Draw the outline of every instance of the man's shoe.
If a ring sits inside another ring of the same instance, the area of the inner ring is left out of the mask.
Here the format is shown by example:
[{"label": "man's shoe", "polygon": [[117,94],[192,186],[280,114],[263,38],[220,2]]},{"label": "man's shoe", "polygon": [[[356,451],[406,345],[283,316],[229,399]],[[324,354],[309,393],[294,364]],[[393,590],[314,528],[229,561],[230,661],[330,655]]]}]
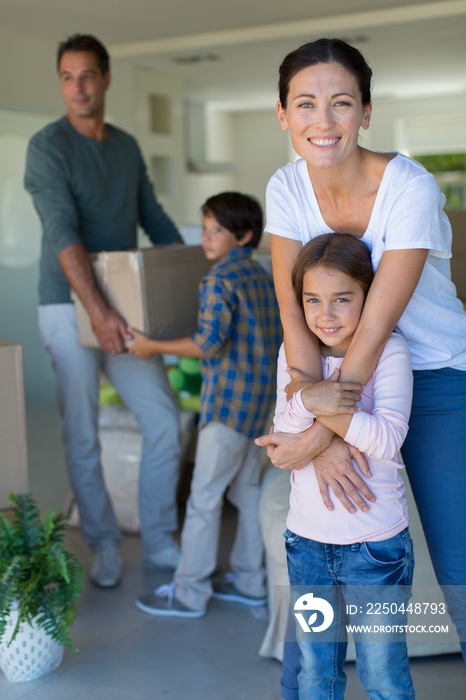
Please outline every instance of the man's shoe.
[{"label": "man's shoe", "polygon": [[91,568],[90,575],[92,583],[98,587],[107,588],[116,586],[120,582],[122,573],[122,562],[117,546],[108,546],[99,550],[95,553]]},{"label": "man's shoe", "polygon": [[136,606],[142,611],[149,614],[159,616],[167,616],[185,618],[199,618],[205,615],[205,610],[194,610],[189,608],[175,598],[175,581],[169,584],[165,584],[159,587],[151,594],[142,596],[136,600]]},{"label": "man's shoe", "polygon": [[144,567],[148,570],[172,570],[176,569],[180,559],[181,554],[179,546],[175,541],[172,544],[144,558]]},{"label": "man's shoe", "polygon": [[240,603],[248,606],[255,607],[264,606],[267,602],[267,597],[256,597],[245,594],[238,590],[234,584],[235,574],[230,572],[221,577],[220,577],[213,581],[213,597],[222,600]]}]

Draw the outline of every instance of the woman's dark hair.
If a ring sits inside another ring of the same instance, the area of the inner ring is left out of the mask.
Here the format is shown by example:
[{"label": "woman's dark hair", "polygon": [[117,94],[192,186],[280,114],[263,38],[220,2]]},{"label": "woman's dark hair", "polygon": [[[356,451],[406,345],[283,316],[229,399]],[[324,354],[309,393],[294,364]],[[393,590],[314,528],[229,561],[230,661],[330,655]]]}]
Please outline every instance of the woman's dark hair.
[{"label": "woman's dark hair", "polygon": [[351,73],[356,79],[360,89],[363,106],[367,106],[371,101],[371,83],[372,71],[359,51],[341,39],[332,39],[323,38],[303,45],[286,56],[279,69],[279,98],[282,108],[286,109],[290,83],[293,77],[303,69],[319,63],[339,63]]},{"label": "woman's dark hair", "polygon": [[201,208],[203,215],[212,215],[220,225],[235,235],[237,240],[241,240],[246,233],[251,230],[253,234],[251,239],[247,245],[255,249],[258,245],[262,234],[263,226],[263,213],[260,205],[253,197],[237,192],[224,192],[208,198]]},{"label": "woman's dark hair", "polygon": [[91,35],[81,34],[74,34],[58,45],[57,54],[57,69],[59,72],[60,62],[63,54],[67,52],[92,52],[95,56],[99,69],[104,76],[110,69],[110,61],[108,52],[102,43],[95,37]]},{"label": "woman's dark hair", "polygon": [[350,234],[344,233],[330,233],[317,236],[305,245],[297,258],[293,267],[291,276],[293,289],[299,305],[303,310],[303,282],[306,271],[319,265],[338,270],[346,274],[358,282],[366,296],[374,276],[370,250],[361,240]]}]

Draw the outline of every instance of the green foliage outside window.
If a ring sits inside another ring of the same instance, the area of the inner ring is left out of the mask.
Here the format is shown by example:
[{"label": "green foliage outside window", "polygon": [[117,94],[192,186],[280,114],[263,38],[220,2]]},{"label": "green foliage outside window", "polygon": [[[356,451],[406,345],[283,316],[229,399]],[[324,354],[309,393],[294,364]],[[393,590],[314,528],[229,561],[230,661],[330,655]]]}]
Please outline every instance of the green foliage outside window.
[{"label": "green foliage outside window", "polygon": [[436,177],[440,187],[446,198],[446,202],[445,209],[466,209],[466,153],[460,153],[458,154],[422,155],[415,155],[412,157],[424,166],[424,167]]}]

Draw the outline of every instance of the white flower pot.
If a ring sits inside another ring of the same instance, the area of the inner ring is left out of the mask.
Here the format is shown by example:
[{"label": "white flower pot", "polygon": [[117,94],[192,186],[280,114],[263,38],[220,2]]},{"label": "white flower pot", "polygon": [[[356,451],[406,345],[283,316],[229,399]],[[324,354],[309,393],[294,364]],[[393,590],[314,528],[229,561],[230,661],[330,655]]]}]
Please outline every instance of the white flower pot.
[{"label": "white flower pot", "polygon": [[56,669],[61,663],[63,656],[63,647],[51,638],[42,628],[26,623],[21,624],[18,633],[12,643],[8,645],[15,628],[18,617],[17,609],[13,609],[7,623],[7,628],[0,644],[0,667],[9,681],[17,682],[34,680]]}]

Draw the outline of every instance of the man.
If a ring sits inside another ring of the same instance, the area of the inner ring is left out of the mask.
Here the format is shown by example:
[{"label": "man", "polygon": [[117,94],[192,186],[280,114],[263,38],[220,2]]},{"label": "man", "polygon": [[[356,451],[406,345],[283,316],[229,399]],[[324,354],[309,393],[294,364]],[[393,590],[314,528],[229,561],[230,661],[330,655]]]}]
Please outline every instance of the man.
[{"label": "man", "polygon": [[[44,343],[51,356],[57,380],[58,401],[64,422],[64,435],[70,479],[79,509],[83,539],[95,553],[91,568],[91,579],[97,586],[110,587],[120,582],[122,565],[119,550],[121,534],[103,481],[98,436],[98,399],[99,369],[103,372],[135,415],[143,437],[140,471],[139,502],[144,563],[147,568],[175,568],[179,558],[179,548],[172,538],[177,526],[176,493],[180,456],[177,409],[162,363],[155,358],[150,363],[125,353],[126,321],[105,302],[96,285],[88,258],[88,252],[124,250],[137,247],[137,225],[141,224],[154,244],[167,244],[182,241],[175,227],[156,201],[139,148],[132,136],[104,122],[105,96],[110,83],[109,58],[105,47],[92,35],[74,35],[58,46],[57,65],[66,111],[65,116],[46,127],[32,137],[28,148],[25,183],[41,219],[43,231],[39,289],[39,325]],[[76,327],[75,309],[70,296],[70,286],[78,294],[90,318],[101,349],[80,348]]]}]

